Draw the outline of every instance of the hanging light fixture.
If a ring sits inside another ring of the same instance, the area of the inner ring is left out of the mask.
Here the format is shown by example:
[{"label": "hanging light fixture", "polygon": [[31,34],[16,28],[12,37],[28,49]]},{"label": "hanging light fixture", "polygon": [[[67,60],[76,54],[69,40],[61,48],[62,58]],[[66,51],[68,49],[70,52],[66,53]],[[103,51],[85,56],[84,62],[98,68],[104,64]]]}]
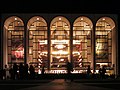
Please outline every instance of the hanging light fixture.
[{"label": "hanging light fixture", "polygon": [[58,44],[60,45],[56,45],[55,48],[60,49],[62,49],[66,47],[67,46],[62,45],[64,44]]}]

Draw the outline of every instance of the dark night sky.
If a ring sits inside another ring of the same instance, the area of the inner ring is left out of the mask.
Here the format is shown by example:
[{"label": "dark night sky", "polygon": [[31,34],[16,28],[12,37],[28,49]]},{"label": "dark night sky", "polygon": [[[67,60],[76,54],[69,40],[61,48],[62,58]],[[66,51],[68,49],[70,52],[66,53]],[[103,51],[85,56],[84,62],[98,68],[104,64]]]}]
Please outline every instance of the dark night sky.
[{"label": "dark night sky", "polygon": [[12,13],[10,12],[17,13],[22,13],[20,12],[25,13],[119,13],[120,11],[119,5],[118,1],[120,0],[14,0],[16,1],[12,0],[7,0],[9,1],[4,0],[0,6],[1,11],[2,13],[7,12]]}]

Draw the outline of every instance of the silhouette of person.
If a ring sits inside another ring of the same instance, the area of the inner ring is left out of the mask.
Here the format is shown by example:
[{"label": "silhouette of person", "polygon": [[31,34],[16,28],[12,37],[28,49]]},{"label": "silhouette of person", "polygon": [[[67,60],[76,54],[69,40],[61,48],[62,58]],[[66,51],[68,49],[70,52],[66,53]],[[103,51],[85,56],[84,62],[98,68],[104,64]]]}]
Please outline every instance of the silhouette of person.
[{"label": "silhouette of person", "polygon": [[6,77],[7,65],[5,65],[5,68],[3,70],[3,79],[4,79],[8,78]]},{"label": "silhouette of person", "polygon": [[87,72],[88,79],[90,77],[91,69],[90,70],[90,65],[88,65]]},{"label": "silhouette of person", "polygon": [[18,65],[15,63],[14,62],[13,69],[13,77],[14,79],[18,79],[18,71],[17,73],[18,69]]},{"label": "silhouette of person", "polygon": [[7,65],[5,65],[4,72],[4,79],[8,79],[9,77],[9,67],[8,69]]},{"label": "silhouette of person", "polygon": [[24,67],[24,79],[28,79],[28,64],[25,64]]},{"label": "silhouette of person", "polygon": [[[71,79],[69,80],[73,81],[72,74],[71,76],[71,71],[73,71],[73,68],[71,63],[69,62],[68,61],[66,66],[67,70],[67,79]],[[66,79],[65,78],[65,80],[66,80]]]},{"label": "silhouette of person", "polygon": [[105,76],[106,70],[104,65],[102,68],[102,78],[105,79]]},{"label": "silhouette of person", "polygon": [[102,68],[99,68],[99,73],[101,79],[102,77]]},{"label": "silhouette of person", "polygon": [[91,72],[90,65],[88,65],[87,72],[87,74],[90,74]]},{"label": "silhouette of person", "polygon": [[34,79],[35,75],[35,70],[33,66],[34,65],[30,65],[29,72],[30,70],[30,79]]},{"label": "silhouette of person", "polygon": [[19,68],[19,73],[20,79],[23,79],[24,67],[22,63],[20,63]]},{"label": "silhouette of person", "polygon": [[44,75],[45,71],[45,66],[43,64],[42,69],[42,70],[41,74]]},{"label": "silhouette of person", "polygon": [[11,65],[9,70],[10,78],[10,79],[14,79],[14,72],[12,67]]}]

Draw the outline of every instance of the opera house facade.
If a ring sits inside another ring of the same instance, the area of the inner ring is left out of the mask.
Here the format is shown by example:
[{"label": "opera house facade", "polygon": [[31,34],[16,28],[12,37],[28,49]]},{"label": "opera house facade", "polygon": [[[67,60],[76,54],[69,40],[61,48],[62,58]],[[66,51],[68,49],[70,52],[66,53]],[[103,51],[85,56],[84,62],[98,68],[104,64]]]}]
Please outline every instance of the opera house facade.
[{"label": "opera house facade", "polygon": [[86,71],[88,66],[89,65],[90,65],[92,72],[98,73],[99,68],[103,67],[101,66],[106,66],[107,72],[109,74],[118,74],[119,67],[118,66],[118,28],[117,15],[115,14],[49,14],[51,13],[45,14],[34,14],[32,13],[24,14],[15,13],[7,14],[6,13],[1,15],[1,59],[0,64],[4,69],[4,65],[8,65],[10,67],[15,63],[19,64],[20,63],[31,65],[35,66],[36,72],[40,72],[42,65],[44,65],[47,73],[65,73],[66,71],[66,62],[71,62],[74,70],[73,73],[81,73]]}]

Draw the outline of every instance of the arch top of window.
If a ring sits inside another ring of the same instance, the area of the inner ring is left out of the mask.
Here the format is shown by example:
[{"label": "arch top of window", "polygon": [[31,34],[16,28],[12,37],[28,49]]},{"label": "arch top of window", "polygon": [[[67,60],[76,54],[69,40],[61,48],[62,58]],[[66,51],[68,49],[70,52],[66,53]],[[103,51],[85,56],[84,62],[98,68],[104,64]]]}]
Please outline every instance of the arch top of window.
[{"label": "arch top of window", "polygon": [[[80,16],[82,17],[78,17],[75,21],[74,20],[73,27],[83,27],[81,26],[86,27],[87,27],[91,30],[93,28],[93,24],[91,20],[87,17],[83,16]],[[74,30],[74,29],[73,28],[73,30]]]},{"label": "arch top of window", "polygon": [[70,31],[70,23],[65,17],[61,16],[58,16],[54,18],[53,19],[50,24],[50,29],[55,26],[56,28],[55,23],[59,22],[63,22],[65,27],[66,25],[67,27]]},{"label": "arch top of window", "polygon": [[[104,27],[106,30],[109,29],[107,30],[111,29],[111,31],[114,27],[115,29],[115,22],[109,17],[101,17],[97,22],[96,24],[96,28],[100,27]],[[100,29],[95,29],[98,30]]]},{"label": "arch top of window", "polygon": [[18,27],[23,27],[24,25],[23,21],[18,17],[17,16],[13,16],[8,18],[7,18],[4,23],[4,27],[7,29],[9,29],[9,27],[15,27],[20,26]]},{"label": "arch top of window", "polygon": [[46,23],[45,19],[39,16],[35,16],[33,17],[28,21],[27,26],[28,30],[32,27],[47,27],[47,23]]}]

